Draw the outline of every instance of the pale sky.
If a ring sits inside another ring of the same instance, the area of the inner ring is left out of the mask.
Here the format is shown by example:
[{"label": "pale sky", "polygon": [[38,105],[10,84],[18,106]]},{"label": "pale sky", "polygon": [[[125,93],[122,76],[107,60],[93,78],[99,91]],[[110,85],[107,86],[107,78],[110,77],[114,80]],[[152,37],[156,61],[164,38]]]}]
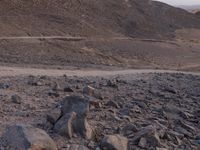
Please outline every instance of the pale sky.
[{"label": "pale sky", "polygon": [[156,1],[160,1],[173,5],[200,5],[200,0],[158,0]]}]

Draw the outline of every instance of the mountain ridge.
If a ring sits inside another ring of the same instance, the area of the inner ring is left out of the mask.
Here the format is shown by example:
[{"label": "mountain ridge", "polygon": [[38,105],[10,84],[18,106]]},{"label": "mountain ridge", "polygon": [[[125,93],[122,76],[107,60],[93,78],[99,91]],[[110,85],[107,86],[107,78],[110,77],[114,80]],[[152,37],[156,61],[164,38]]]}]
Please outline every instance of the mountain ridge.
[{"label": "mountain ridge", "polygon": [[141,0],[131,0],[127,1],[123,0],[115,0],[105,1],[95,0],[97,1],[89,0],[51,0],[32,0],[28,1],[22,0],[17,1],[13,0],[8,1],[2,0],[0,3],[0,16],[2,20],[0,26],[0,36],[25,36],[23,35],[31,36],[46,35],[44,36],[53,35],[60,35],[83,36],[89,37],[96,36],[123,36],[145,38],[173,38],[175,29],[188,28],[200,28],[200,19],[196,16],[182,9],[173,7],[169,5],[157,1]]}]

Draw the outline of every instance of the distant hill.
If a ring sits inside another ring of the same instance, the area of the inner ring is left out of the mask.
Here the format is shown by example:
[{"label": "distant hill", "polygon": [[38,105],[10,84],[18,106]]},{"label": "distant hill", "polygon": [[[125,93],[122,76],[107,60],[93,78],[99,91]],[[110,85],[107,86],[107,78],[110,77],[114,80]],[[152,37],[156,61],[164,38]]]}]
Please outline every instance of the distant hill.
[{"label": "distant hill", "polygon": [[190,12],[195,13],[199,11],[200,11],[200,5],[193,5],[189,6],[185,5],[183,5],[179,6],[179,7],[184,9]]},{"label": "distant hill", "polygon": [[200,17],[200,10],[195,13],[198,17]]},{"label": "distant hill", "polygon": [[8,0],[0,0],[0,15],[1,19],[0,24],[0,36],[23,36],[60,35],[83,36],[93,37],[96,36],[123,36],[145,38],[173,38],[175,29],[188,28],[200,28],[200,19],[196,16],[182,9],[173,7],[163,3],[149,0],[76,0]]}]

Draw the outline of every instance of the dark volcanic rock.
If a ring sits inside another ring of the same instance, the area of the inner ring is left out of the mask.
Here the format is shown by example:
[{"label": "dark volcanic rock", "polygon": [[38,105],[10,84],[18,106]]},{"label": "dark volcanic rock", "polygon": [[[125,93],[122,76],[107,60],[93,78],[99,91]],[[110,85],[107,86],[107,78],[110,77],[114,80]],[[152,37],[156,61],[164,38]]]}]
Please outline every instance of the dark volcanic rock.
[{"label": "dark volcanic rock", "polygon": [[54,142],[49,136],[46,132],[40,129],[32,127],[32,126],[19,125],[16,125],[8,127],[2,137],[3,144],[8,148],[9,146],[9,150],[49,150],[57,150],[57,148]]},{"label": "dark volcanic rock", "polygon": [[74,90],[69,86],[65,86],[64,88],[64,92],[74,92]]},{"label": "dark volcanic rock", "polygon": [[157,146],[159,144],[160,140],[158,135],[157,134],[155,127],[154,128],[151,124],[150,126],[145,127],[141,129],[141,130],[136,133],[135,134],[133,139],[132,140],[137,143],[139,142],[141,138],[146,138],[146,140],[151,140],[148,142],[152,142],[150,143],[154,145],[151,146]]},{"label": "dark volcanic rock", "polygon": [[91,139],[92,138],[92,134],[93,132],[87,120],[87,114],[89,111],[89,100],[81,96],[69,96],[64,98],[62,108],[61,108],[63,116],[57,121],[54,127],[54,130],[57,132],[62,135],[65,135],[71,138],[73,134],[74,133],[83,137],[87,139]]},{"label": "dark volcanic rock", "polygon": [[50,90],[48,93],[49,96],[58,97],[61,95],[57,92],[59,91],[56,91]]},{"label": "dark volcanic rock", "polygon": [[86,116],[77,116],[73,124],[73,129],[74,127],[75,133],[76,133],[87,139],[91,139],[93,135],[93,131],[86,118]]},{"label": "dark volcanic rock", "polygon": [[0,83],[0,89],[7,89],[11,86],[10,85],[9,83]]},{"label": "dark volcanic rock", "polygon": [[111,150],[127,150],[128,148],[128,139],[120,135],[107,135],[109,136],[105,136],[101,142],[101,147],[102,149]]},{"label": "dark volcanic rock", "polygon": [[119,108],[121,107],[117,104],[118,103],[112,100],[109,101],[105,104],[110,107]]},{"label": "dark volcanic rock", "polygon": [[61,112],[60,108],[56,108],[52,109],[49,113],[48,111],[47,117],[47,121],[54,125],[56,122],[61,116]]},{"label": "dark volcanic rock", "polygon": [[89,110],[89,103],[88,99],[87,99],[82,96],[78,96],[74,95],[76,96],[69,96],[65,97],[63,101],[63,105],[61,109],[63,114],[72,112],[76,112],[78,116],[79,115],[83,115],[86,114]]},{"label": "dark volcanic rock", "polygon": [[11,99],[13,103],[20,104],[22,103],[22,98],[18,95],[15,94],[11,96]]},{"label": "dark volcanic rock", "polygon": [[72,112],[71,113],[67,113],[64,115],[58,120],[54,126],[54,131],[55,131],[61,135],[66,136],[70,138],[72,138],[73,134],[73,123],[76,117],[76,113]]}]

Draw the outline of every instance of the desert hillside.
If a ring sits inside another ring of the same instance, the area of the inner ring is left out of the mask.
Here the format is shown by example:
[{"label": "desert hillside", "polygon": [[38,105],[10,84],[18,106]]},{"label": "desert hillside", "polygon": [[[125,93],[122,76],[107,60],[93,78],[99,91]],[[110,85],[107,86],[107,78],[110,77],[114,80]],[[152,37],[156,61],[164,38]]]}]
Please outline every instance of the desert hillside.
[{"label": "desert hillside", "polygon": [[0,26],[0,36],[23,36],[60,35],[83,36],[124,36],[150,38],[165,38],[174,37],[173,33],[176,29],[185,28],[200,28],[200,20],[195,15],[191,14],[184,10],[170,6],[166,4],[158,2],[152,2],[148,0],[111,0],[107,1],[103,0],[39,0],[0,0],[0,15],[1,19]]}]

